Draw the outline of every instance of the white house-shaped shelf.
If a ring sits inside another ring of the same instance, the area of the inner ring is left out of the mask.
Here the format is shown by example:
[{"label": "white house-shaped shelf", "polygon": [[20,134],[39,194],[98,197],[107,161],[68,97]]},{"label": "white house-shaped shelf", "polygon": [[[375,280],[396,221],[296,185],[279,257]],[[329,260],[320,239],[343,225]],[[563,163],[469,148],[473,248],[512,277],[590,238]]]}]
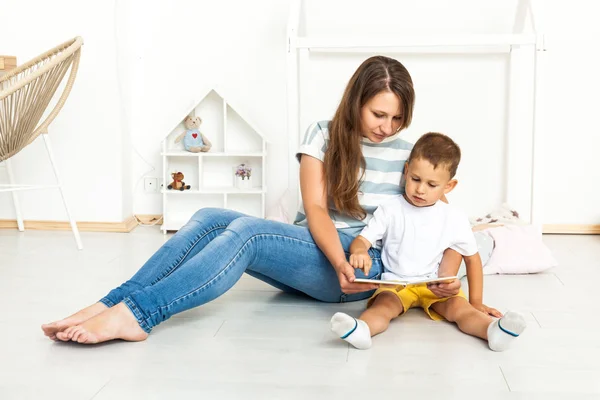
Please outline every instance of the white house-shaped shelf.
[{"label": "white house-shaped shelf", "polygon": [[[163,231],[178,230],[199,209],[205,207],[218,207],[231,209],[258,217],[265,217],[266,183],[266,159],[268,142],[263,133],[237,111],[226,98],[215,89],[211,89],[204,95],[199,103],[182,115],[177,124],[164,140],[162,148],[164,187],[162,191],[163,199]],[[194,153],[185,150],[182,141],[175,143],[176,138],[186,131],[184,121],[188,115],[201,117],[202,121],[199,130],[212,144],[212,148],[207,152]],[[183,172],[185,185],[190,185],[190,189],[181,191],[166,188],[172,180],[171,174],[175,172]],[[252,168],[249,181],[240,182],[240,178],[234,174],[239,164]]]}]

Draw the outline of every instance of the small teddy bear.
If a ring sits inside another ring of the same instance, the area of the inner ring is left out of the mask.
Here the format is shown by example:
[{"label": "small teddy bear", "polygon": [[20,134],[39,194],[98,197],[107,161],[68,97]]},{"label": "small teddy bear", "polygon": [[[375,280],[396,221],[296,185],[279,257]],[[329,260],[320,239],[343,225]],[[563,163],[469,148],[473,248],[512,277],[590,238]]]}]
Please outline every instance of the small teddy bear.
[{"label": "small teddy bear", "polygon": [[198,129],[202,121],[200,117],[195,117],[189,116],[185,118],[184,124],[187,130],[181,134],[175,139],[175,143],[179,143],[183,138],[183,143],[185,150],[196,153],[199,152],[206,152],[210,150],[212,146],[211,142],[201,133]]},{"label": "small teddy bear", "polygon": [[185,185],[185,182],[183,182],[184,176],[185,175],[181,172],[175,172],[171,174],[171,175],[173,179],[172,183],[168,185],[168,189],[180,190],[181,191],[188,190],[192,187],[189,185]]}]

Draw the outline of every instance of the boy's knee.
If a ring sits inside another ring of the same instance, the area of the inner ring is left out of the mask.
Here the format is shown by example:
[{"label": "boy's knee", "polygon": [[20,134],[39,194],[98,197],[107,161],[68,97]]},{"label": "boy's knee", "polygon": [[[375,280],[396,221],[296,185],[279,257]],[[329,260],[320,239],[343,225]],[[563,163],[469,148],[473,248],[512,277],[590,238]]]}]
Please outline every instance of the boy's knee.
[{"label": "boy's knee", "polygon": [[376,312],[382,315],[391,319],[395,318],[403,312],[403,308],[402,304],[400,300],[394,293],[388,292],[381,292],[376,298],[372,306]]},{"label": "boy's knee", "polygon": [[456,322],[457,320],[458,315],[457,312],[449,307],[447,307],[446,310],[444,317],[447,321],[452,322]]},{"label": "boy's knee", "polygon": [[466,309],[464,308],[469,304],[464,298],[460,297],[452,297],[445,302],[445,313],[444,318],[450,322],[455,322]]}]

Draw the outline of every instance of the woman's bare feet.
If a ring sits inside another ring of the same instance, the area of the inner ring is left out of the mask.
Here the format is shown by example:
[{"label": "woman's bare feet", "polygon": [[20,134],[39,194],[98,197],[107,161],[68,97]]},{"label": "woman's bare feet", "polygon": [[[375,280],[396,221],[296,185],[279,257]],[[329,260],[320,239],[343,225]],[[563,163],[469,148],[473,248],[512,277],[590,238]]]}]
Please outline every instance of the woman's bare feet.
[{"label": "woman's bare feet", "polygon": [[79,343],[94,344],[116,339],[122,339],[128,341],[143,341],[149,336],[139,325],[136,319],[127,306],[123,303],[120,303],[115,306],[101,313],[79,325],[69,327],[62,332],[58,332],[56,336],[59,340],[66,341],[74,341]]},{"label": "woman's bare feet", "polygon": [[57,340],[56,334],[63,331],[68,328],[82,323],[108,309],[107,306],[99,302],[81,310],[74,314],[64,319],[47,324],[43,324],[41,327],[45,335],[49,337],[52,340]]}]

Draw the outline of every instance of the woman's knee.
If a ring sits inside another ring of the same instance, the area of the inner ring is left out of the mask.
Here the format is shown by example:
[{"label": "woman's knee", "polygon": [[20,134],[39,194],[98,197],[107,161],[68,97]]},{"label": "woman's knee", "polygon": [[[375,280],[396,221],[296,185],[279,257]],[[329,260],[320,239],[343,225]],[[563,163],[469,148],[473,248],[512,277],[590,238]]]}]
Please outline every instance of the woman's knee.
[{"label": "woman's knee", "polygon": [[194,213],[190,220],[191,221],[202,223],[211,222],[221,222],[227,225],[236,219],[246,215],[232,210],[220,208],[210,207],[200,209]]},{"label": "woman's knee", "polygon": [[247,216],[242,216],[234,220],[228,225],[227,230],[235,233],[241,238],[245,240],[249,240],[254,236],[269,232],[269,230],[266,226],[269,222],[269,221],[259,218]]}]

